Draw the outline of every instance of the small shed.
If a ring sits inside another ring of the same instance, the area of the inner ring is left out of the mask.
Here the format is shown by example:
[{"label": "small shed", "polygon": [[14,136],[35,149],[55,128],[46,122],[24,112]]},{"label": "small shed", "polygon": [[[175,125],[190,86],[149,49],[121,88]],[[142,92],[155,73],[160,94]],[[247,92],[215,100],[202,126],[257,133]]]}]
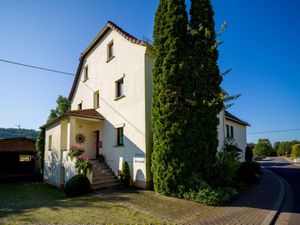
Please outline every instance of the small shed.
[{"label": "small shed", "polygon": [[31,139],[25,138],[7,138],[3,139],[0,139],[0,177],[30,176],[35,174],[37,168],[36,163],[37,151],[35,145],[35,141]]}]

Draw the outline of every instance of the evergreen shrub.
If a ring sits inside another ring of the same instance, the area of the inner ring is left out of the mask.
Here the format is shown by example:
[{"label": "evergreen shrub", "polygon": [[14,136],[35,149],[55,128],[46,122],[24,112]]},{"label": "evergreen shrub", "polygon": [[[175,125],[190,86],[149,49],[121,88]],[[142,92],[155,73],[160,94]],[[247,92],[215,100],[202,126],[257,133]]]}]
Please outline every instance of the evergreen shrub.
[{"label": "evergreen shrub", "polygon": [[256,182],[259,180],[260,176],[262,173],[259,163],[258,163],[254,161],[250,161],[250,162],[242,162],[236,174],[237,176],[237,180],[246,184],[251,184]]},{"label": "evergreen shrub", "polygon": [[130,184],[131,177],[130,170],[129,166],[127,162],[127,161],[123,161],[122,168],[121,177],[121,181],[127,188]]},{"label": "evergreen shrub", "polygon": [[80,174],[73,176],[66,184],[64,190],[65,194],[68,196],[73,197],[78,196],[82,196],[91,192],[91,185],[88,179],[85,175]]}]

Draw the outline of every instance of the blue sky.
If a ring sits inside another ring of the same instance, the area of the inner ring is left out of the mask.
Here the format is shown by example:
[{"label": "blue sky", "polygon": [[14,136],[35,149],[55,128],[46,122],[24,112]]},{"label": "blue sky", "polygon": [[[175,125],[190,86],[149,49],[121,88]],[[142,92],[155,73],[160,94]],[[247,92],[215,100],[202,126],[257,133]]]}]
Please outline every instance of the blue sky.
[{"label": "blue sky", "polygon": [[[228,25],[227,29],[220,38],[224,43],[220,48],[220,54],[219,65],[221,70],[232,69],[232,72],[225,77],[222,87],[231,94],[241,94],[240,98],[235,101],[230,111],[239,117],[248,121],[252,125],[248,129],[248,141],[255,142],[259,138],[268,138],[272,141],[300,139],[300,131],[278,133],[250,134],[254,132],[300,128],[299,114],[300,110],[300,77],[299,58],[300,46],[298,42],[300,31],[300,2],[296,1],[268,0],[259,0],[245,1],[233,0],[221,1],[213,0],[217,29],[225,20]],[[139,38],[145,37],[152,39],[154,16],[158,1],[134,0],[85,1],[59,0],[44,1],[30,0],[23,1],[13,0],[2,0],[0,10],[0,27],[1,31],[0,52],[0,58],[51,68],[68,72],[75,73],[77,67],[80,54],[94,38],[108,20],[113,21],[128,32]],[[31,128],[36,129],[45,122],[49,114],[49,110],[55,106],[55,102],[58,95],[68,96],[74,77],[0,63],[0,94],[1,98],[0,117],[0,127],[13,127],[20,123],[22,128]]]}]

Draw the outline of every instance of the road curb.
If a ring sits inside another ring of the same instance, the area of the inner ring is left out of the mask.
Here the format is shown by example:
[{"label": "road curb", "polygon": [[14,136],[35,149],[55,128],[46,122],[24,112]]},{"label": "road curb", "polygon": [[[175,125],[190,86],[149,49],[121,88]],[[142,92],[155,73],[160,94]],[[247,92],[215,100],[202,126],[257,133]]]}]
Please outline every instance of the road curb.
[{"label": "road curb", "polygon": [[274,178],[279,182],[280,186],[280,191],[277,199],[272,208],[272,209],[265,218],[261,224],[262,225],[273,225],[280,212],[280,210],[283,204],[286,192],[284,183],[281,178],[270,170],[265,168],[264,167],[265,172],[267,172],[273,175]]}]

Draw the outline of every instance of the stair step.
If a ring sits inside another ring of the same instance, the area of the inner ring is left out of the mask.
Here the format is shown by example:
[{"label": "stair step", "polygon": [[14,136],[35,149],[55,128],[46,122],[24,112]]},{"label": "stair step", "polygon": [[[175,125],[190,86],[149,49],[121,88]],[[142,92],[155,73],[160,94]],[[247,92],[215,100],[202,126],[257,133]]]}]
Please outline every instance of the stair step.
[{"label": "stair step", "polygon": [[109,166],[105,164],[94,164],[93,167],[96,168],[109,168]]},{"label": "stair step", "polygon": [[104,179],[110,177],[116,177],[114,174],[110,173],[108,174],[93,174],[92,178],[94,179],[92,180],[99,179]]},{"label": "stair step", "polygon": [[112,176],[108,177],[104,177],[95,179],[93,179],[93,184],[105,182],[110,181],[117,181],[118,182],[119,181],[116,177]]},{"label": "stair step", "polygon": [[112,170],[110,169],[103,169],[99,170],[99,169],[94,170],[96,169],[92,170],[95,172],[93,173],[100,173],[98,174],[105,173],[112,173]]},{"label": "stair step", "polygon": [[109,166],[105,163],[98,163],[100,162],[96,160],[92,162],[93,166],[92,184],[92,188],[93,190],[102,189],[119,186],[120,184],[119,180]]},{"label": "stair step", "polygon": [[92,185],[92,189],[94,190],[106,188],[120,186],[120,183],[118,182],[106,182],[108,183],[104,183]]}]

